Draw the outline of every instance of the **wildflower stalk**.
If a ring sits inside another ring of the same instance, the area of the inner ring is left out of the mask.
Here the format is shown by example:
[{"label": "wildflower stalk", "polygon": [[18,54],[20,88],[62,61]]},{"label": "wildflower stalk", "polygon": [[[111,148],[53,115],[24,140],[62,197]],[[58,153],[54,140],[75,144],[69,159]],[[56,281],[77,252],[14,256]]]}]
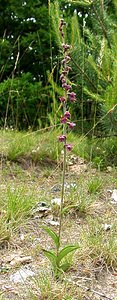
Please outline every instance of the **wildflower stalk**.
[{"label": "wildflower stalk", "polygon": [[58,141],[63,142],[63,164],[62,179],[61,200],[59,216],[59,230],[58,234],[50,228],[46,226],[42,226],[52,239],[55,244],[56,250],[56,254],[52,251],[43,249],[43,251],[45,255],[50,261],[53,267],[55,278],[59,278],[61,272],[65,272],[69,267],[70,265],[68,261],[64,263],[62,263],[63,259],[70,253],[77,250],[79,246],[77,245],[68,245],[61,249],[60,250],[61,242],[62,223],[63,219],[63,206],[64,202],[65,184],[66,161],[67,150],[70,151],[72,150],[72,145],[68,144],[67,141],[67,129],[73,129],[76,124],[72,122],[71,121],[71,115],[69,111],[67,109],[67,102],[75,102],[76,98],[75,99],[76,95],[74,92],[71,92],[71,87],[68,80],[67,76],[71,68],[68,64],[71,59],[70,55],[69,54],[70,45],[64,43],[64,35],[63,28],[66,24],[63,19],[61,19],[59,28],[62,39],[63,59],[61,62],[61,72],[60,79],[64,93],[64,96],[60,97],[60,101],[62,104],[63,110],[63,114],[61,117],[60,121],[63,126],[63,134],[58,137]]},{"label": "wildflower stalk", "polygon": [[[61,236],[62,223],[63,213],[62,214],[63,210],[64,197],[65,185],[65,180],[66,164],[66,146],[65,148],[66,141],[66,137],[64,143],[63,162],[63,167],[62,178],[62,182],[61,197],[60,211],[59,224],[59,235],[58,233],[59,238],[59,242],[60,242]],[[63,135],[66,136],[66,124],[64,124],[63,127]],[[66,108],[66,103],[63,103],[63,111],[65,114]],[[58,255],[59,248],[57,249],[57,253]]]},{"label": "wildflower stalk", "polygon": [[71,59],[70,55],[69,54],[70,45],[66,44],[65,45],[64,37],[64,33],[63,28],[66,24],[63,19],[60,21],[60,25],[59,28],[62,39],[63,59],[61,62],[62,68],[62,72],[60,78],[61,84],[62,82],[62,87],[64,91],[64,96],[60,98],[63,108],[63,115],[61,118],[61,122],[63,125],[63,135],[61,136],[59,136],[59,141],[63,142],[64,147],[63,154],[63,163],[62,180],[61,199],[60,211],[59,220],[59,234],[58,232],[59,240],[59,244],[57,250],[57,256],[58,254],[60,245],[61,233],[62,229],[63,209],[64,198],[65,186],[65,181],[66,163],[66,151],[69,150],[69,152],[72,148],[73,147],[69,144],[67,144],[67,138],[66,136],[67,132],[67,128],[68,126],[71,130],[76,124],[72,122],[72,124],[70,121],[71,115],[69,111],[67,111],[67,101],[74,102],[75,102],[76,99],[75,98],[76,94],[74,92],[70,92],[71,88],[72,87],[68,84],[68,80],[67,76],[71,68],[68,64]]}]

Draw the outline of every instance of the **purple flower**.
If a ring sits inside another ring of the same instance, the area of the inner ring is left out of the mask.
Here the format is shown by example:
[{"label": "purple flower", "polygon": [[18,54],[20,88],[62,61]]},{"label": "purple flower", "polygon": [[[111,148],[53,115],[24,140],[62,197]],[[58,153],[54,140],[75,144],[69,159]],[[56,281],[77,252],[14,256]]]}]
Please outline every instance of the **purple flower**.
[{"label": "purple flower", "polygon": [[58,135],[58,139],[61,143],[62,142],[66,141],[66,135],[60,135],[59,137]]},{"label": "purple flower", "polygon": [[68,119],[70,119],[71,115],[69,111],[67,111],[64,113],[64,117]]},{"label": "purple flower", "polygon": [[65,61],[66,63],[70,61],[71,59],[72,58],[68,55],[65,56]]},{"label": "purple flower", "polygon": [[62,84],[66,83],[66,81],[64,77],[62,80]]},{"label": "purple flower", "polygon": [[62,116],[60,120],[61,123],[63,124],[67,123],[67,117],[63,116]]},{"label": "purple flower", "polygon": [[68,97],[70,101],[71,102],[75,102],[76,100],[76,93],[72,92],[70,92],[69,94],[68,92]]},{"label": "purple flower", "polygon": [[66,23],[63,18],[62,20],[61,18],[60,22],[60,26],[66,25]]},{"label": "purple flower", "polygon": [[68,73],[67,69],[66,71],[66,66],[65,68],[62,72],[63,75],[67,75]]},{"label": "purple flower", "polygon": [[64,25],[66,25],[66,23],[62,18],[60,21],[59,29],[62,36],[64,36],[64,33],[62,31]]},{"label": "purple flower", "polygon": [[64,76],[63,72],[60,76],[60,77],[61,82],[64,78]]},{"label": "purple flower", "polygon": [[64,56],[66,57],[61,61],[62,66],[63,65],[67,63],[71,60],[71,57],[68,55]]},{"label": "purple flower", "polygon": [[72,146],[71,144],[65,144],[66,149],[69,151],[71,151],[73,147]]},{"label": "purple flower", "polygon": [[66,61],[65,57],[61,62],[62,65],[65,65],[67,61]]},{"label": "purple flower", "polygon": [[73,69],[69,66],[67,66],[66,65],[65,70],[67,73]]},{"label": "purple flower", "polygon": [[68,44],[62,44],[62,46],[64,50],[65,53],[69,48],[70,50],[70,45]]},{"label": "purple flower", "polygon": [[58,98],[61,100],[59,101],[63,103],[66,102],[66,98],[62,96],[63,97]]},{"label": "purple flower", "polygon": [[70,129],[72,129],[77,125],[75,123],[71,122],[67,122],[68,125]]},{"label": "purple flower", "polygon": [[65,83],[63,83],[62,86],[66,91],[69,91],[71,88],[71,86]]}]

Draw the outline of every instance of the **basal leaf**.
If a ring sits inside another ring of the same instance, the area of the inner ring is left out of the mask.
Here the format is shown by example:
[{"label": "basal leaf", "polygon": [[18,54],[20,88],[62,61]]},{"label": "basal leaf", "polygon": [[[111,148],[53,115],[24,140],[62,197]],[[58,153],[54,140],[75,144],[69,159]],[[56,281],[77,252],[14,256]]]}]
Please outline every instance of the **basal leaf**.
[{"label": "basal leaf", "polygon": [[57,264],[59,264],[62,259],[68,254],[73,251],[77,250],[79,247],[80,246],[69,245],[65,247],[59,252],[59,253],[57,257]]},{"label": "basal leaf", "polygon": [[42,227],[48,234],[52,239],[56,245],[57,249],[59,246],[59,238],[55,232],[53,230],[46,226],[42,226]]},{"label": "basal leaf", "polygon": [[61,269],[65,272],[69,269],[70,265],[70,263],[68,262],[66,262],[60,266],[60,270]]},{"label": "basal leaf", "polygon": [[56,269],[57,265],[56,263],[58,262],[56,260],[57,258],[53,252],[45,250],[44,248],[43,250],[44,254],[50,261],[54,269]]}]

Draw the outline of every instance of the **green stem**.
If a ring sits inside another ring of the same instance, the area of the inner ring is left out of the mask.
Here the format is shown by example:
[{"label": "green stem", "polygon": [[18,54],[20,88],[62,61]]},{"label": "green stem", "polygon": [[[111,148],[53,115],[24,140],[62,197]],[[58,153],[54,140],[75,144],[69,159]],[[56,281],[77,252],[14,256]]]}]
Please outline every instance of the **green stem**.
[{"label": "green stem", "polygon": [[[59,222],[59,234],[58,232],[59,240],[59,245],[57,249],[57,255],[58,255],[60,244],[61,235],[62,227],[63,211],[64,196],[65,184],[65,179],[66,163],[66,150],[65,143],[66,145],[66,141],[65,139],[64,146],[63,161],[63,165],[62,178],[62,182],[61,197],[60,213]],[[63,127],[63,134],[66,135],[66,124],[64,124]],[[63,112],[67,111],[66,110],[66,103],[64,103],[63,106]]]}]

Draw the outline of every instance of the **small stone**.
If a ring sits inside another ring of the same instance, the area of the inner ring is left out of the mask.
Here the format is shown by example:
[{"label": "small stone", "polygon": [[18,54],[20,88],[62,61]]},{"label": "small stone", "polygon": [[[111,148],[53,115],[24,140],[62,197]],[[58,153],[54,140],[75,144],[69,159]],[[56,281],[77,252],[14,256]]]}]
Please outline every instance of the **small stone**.
[{"label": "small stone", "polygon": [[117,190],[115,188],[112,192],[111,199],[112,197],[112,201],[113,199],[116,203],[117,201]]},{"label": "small stone", "polygon": [[47,205],[47,203],[45,202],[40,202],[37,204],[41,207],[46,207]]},{"label": "small stone", "polygon": [[19,236],[21,241],[25,241],[23,240],[25,239],[24,234],[20,234],[20,236]]},{"label": "small stone", "polygon": [[112,225],[110,224],[104,224],[104,226],[103,226],[105,231],[107,231],[111,229],[112,227]]},{"label": "small stone", "polygon": [[15,273],[10,276],[10,281],[14,282],[15,283],[24,283],[28,277],[36,276],[35,275],[35,273],[29,269],[25,268],[22,268],[20,269]]},{"label": "small stone", "polygon": [[51,200],[51,204],[53,205],[57,205],[60,206],[61,204],[61,198],[55,198]]},{"label": "small stone", "polygon": [[53,226],[59,226],[59,222],[58,221],[50,220],[52,219],[48,220],[50,219],[46,220],[46,223]]},{"label": "small stone", "polygon": [[15,266],[13,265],[28,263],[32,261],[32,257],[30,256],[15,256],[17,257],[13,257],[15,258],[11,260],[10,265]]},{"label": "small stone", "polygon": [[69,183],[66,182],[65,185],[65,189],[76,189],[77,188],[77,184],[75,182]]},{"label": "small stone", "polygon": [[53,192],[57,192],[61,191],[61,187],[56,185],[52,187],[51,190]]},{"label": "small stone", "polygon": [[111,166],[107,166],[107,172],[112,172],[112,167]]}]

